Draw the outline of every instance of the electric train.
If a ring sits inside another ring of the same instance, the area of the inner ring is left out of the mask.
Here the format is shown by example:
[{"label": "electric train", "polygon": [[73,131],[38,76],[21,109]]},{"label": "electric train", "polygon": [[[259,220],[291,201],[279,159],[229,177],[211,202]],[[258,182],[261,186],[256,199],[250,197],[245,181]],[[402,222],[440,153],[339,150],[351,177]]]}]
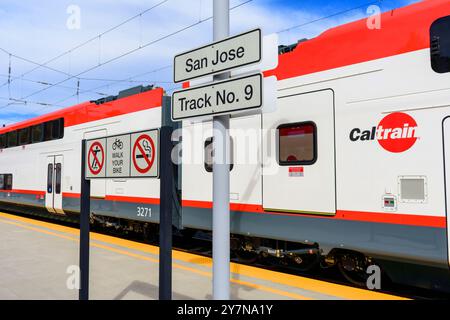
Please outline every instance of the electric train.
[{"label": "electric train", "polygon": [[[248,259],[259,256],[278,258],[303,268],[337,266],[348,279],[357,283],[364,281],[367,267],[376,263],[393,282],[450,292],[449,248],[450,162],[450,1],[428,0],[383,13],[379,29],[362,20],[333,28],[312,39],[281,47],[278,67],[263,74],[277,77],[277,104],[273,112],[230,118],[232,153],[230,171],[231,247],[242,257]],[[168,124],[181,133],[181,162],[175,165],[174,224],[187,235],[196,232],[208,233],[212,227],[212,170],[211,161],[212,125],[210,121],[173,123],[170,118],[170,99],[162,88],[136,87],[113,96],[80,104],[0,129],[0,209],[21,212],[44,212],[56,217],[75,217],[79,210],[81,170],[81,140],[146,130]],[[159,219],[159,179],[116,178],[91,180],[91,221],[119,229],[155,234]],[[253,143],[245,145],[244,138],[252,134]],[[238,161],[243,153],[253,161]]]}]

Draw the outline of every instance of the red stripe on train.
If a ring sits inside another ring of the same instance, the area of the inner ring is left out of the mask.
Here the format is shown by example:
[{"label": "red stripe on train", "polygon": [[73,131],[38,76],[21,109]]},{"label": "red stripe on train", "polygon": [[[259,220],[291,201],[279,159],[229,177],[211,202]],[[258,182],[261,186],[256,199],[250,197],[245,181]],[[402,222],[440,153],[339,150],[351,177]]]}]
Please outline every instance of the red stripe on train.
[{"label": "red stripe on train", "polygon": [[[447,224],[446,217],[396,213],[355,211],[343,210],[337,210],[335,216],[325,216],[300,213],[277,212],[265,211],[261,205],[230,203],[230,210],[240,212],[250,212],[264,214],[302,217],[324,219],[371,222],[374,223],[381,223],[429,227],[442,228],[446,228]],[[156,198],[121,196],[107,195],[104,200],[112,201],[127,202],[151,204],[156,205],[160,205],[160,199]],[[212,202],[208,201],[186,200],[182,200],[182,207],[188,207],[210,209],[212,208]],[[17,193],[26,194],[45,195],[45,191],[21,190],[14,189],[6,191],[4,190],[0,191],[4,193]],[[79,198],[81,194],[75,193],[63,193],[63,197],[70,198]]]},{"label": "red stripe on train", "polygon": [[[105,198],[99,198],[97,199],[104,200],[112,201],[127,202],[132,202],[150,204],[158,205],[160,204],[160,200],[159,198],[137,197],[124,196],[110,195],[106,195]],[[63,197],[72,198],[80,198],[80,194],[78,193],[63,193]]]},{"label": "red stripe on train", "polygon": [[15,193],[26,194],[37,195],[41,195],[45,196],[46,192],[44,191],[25,190],[14,189],[12,190],[0,190],[0,193]]},{"label": "red stripe on train", "polygon": [[[296,216],[312,218],[355,221],[359,221],[381,223],[395,224],[417,226],[427,227],[446,228],[447,223],[445,217],[418,215],[405,214],[397,213],[397,214],[382,212],[365,212],[359,211],[337,210],[335,216],[316,215],[301,213],[277,212],[265,211],[261,205],[237,204],[230,203],[230,210],[234,211],[251,212],[274,215],[292,216]],[[208,209],[212,208],[212,202],[203,201],[182,200],[182,207],[189,207],[204,208]]]}]

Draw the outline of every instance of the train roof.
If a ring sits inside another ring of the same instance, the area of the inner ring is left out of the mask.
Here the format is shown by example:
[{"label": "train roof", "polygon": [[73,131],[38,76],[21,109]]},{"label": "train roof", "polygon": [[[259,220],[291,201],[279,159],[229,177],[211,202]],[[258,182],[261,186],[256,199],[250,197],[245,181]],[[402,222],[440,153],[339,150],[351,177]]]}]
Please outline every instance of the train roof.
[{"label": "train roof", "polygon": [[64,124],[66,127],[88,122],[116,116],[162,106],[162,102],[164,91],[162,88],[150,88],[140,86],[141,90],[137,90],[139,87],[128,89],[120,92],[118,96],[112,96],[93,101],[86,102],[62,109],[8,126],[0,129],[0,134],[42,123],[60,118],[64,118]]},{"label": "train roof", "polygon": [[418,50],[430,48],[430,27],[433,22],[442,17],[450,15],[450,0],[425,0],[420,2],[386,12],[381,14],[381,29],[369,29],[367,18],[332,28],[324,32],[316,38],[301,42],[291,51],[280,55],[278,68],[264,73],[266,76],[275,75],[280,80],[314,73],[401,54]]}]

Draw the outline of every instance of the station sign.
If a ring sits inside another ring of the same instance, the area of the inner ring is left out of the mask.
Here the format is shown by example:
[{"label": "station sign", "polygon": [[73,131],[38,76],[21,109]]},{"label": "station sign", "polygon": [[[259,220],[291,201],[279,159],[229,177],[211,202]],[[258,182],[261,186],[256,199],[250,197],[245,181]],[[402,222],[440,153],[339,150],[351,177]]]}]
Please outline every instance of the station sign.
[{"label": "station sign", "polygon": [[252,75],[218,82],[208,85],[196,87],[174,92],[172,96],[172,119],[175,121],[191,118],[213,115],[227,114],[233,112],[261,108],[263,102],[262,89],[263,77],[261,73]]},{"label": "station sign", "polygon": [[99,138],[86,141],[86,162],[85,175],[86,179],[107,178],[159,178],[159,129],[153,129],[148,131],[136,132]]},{"label": "station sign", "polygon": [[214,74],[260,62],[262,58],[262,34],[261,29],[255,29],[199,48],[175,56],[174,61],[174,82],[177,83],[197,78],[208,75]]}]

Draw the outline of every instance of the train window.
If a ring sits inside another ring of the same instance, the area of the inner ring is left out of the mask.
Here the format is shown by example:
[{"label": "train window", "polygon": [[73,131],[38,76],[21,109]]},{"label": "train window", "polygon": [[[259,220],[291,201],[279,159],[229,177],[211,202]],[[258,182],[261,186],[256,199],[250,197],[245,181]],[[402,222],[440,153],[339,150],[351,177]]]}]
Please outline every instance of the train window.
[{"label": "train window", "polygon": [[60,194],[61,192],[61,173],[62,175],[61,167],[61,163],[57,163],[55,166],[55,192],[56,194]]},{"label": "train window", "polygon": [[[213,170],[213,137],[209,137],[211,138],[206,139],[204,146],[204,166],[206,171],[208,172],[212,172]],[[230,167],[230,171],[232,171],[234,166],[234,160],[233,162],[234,157],[233,152],[234,148],[233,147],[233,138],[230,137],[230,144],[231,154],[230,156],[231,160]]]},{"label": "train window", "polygon": [[47,141],[59,139],[63,138],[64,134],[64,118],[54,120],[50,121],[44,123],[44,141]]},{"label": "train window", "polygon": [[47,193],[52,193],[53,191],[53,164],[48,164],[47,179]]},{"label": "train window", "polygon": [[13,182],[13,178],[12,174],[4,174],[3,177],[4,182],[3,183],[3,190],[12,190]]},{"label": "train window", "polygon": [[44,125],[42,124],[37,124],[39,125],[32,126],[31,129],[31,137],[32,143],[36,143],[41,142],[43,141]]},{"label": "train window", "polygon": [[17,131],[7,132],[7,139],[8,147],[14,147],[18,145],[18,138]]},{"label": "train window", "polygon": [[52,121],[53,130],[52,133],[52,139],[59,139],[63,138],[64,132],[64,120],[65,119],[62,118]]},{"label": "train window", "polygon": [[439,19],[434,22],[431,27],[430,32],[430,42],[431,64],[434,71],[438,73],[445,73],[450,72],[450,15]]},{"label": "train window", "polygon": [[6,175],[0,174],[0,190],[4,190],[4,183],[5,181],[4,176]]},{"label": "train window", "polygon": [[6,134],[2,134],[1,136],[0,134],[0,149],[7,148],[7,136]]},{"label": "train window", "polygon": [[49,121],[44,123],[44,141],[48,141],[52,140],[52,139],[53,133],[52,135],[53,129],[52,122]]},{"label": "train window", "polygon": [[302,123],[285,124],[278,126],[279,142],[279,163],[281,166],[300,165],[310,165],[316,162],[317,156],[317,151],[316,142],[317,132],[316,125],[312,122],[300,122]]},{"label": "train window", "polygon": [[30,144],[31,141],[30,136],[30,128],[23,128],[25,129],[20,129],[18,134],[19,136],[19,145],[23,145]]}]

